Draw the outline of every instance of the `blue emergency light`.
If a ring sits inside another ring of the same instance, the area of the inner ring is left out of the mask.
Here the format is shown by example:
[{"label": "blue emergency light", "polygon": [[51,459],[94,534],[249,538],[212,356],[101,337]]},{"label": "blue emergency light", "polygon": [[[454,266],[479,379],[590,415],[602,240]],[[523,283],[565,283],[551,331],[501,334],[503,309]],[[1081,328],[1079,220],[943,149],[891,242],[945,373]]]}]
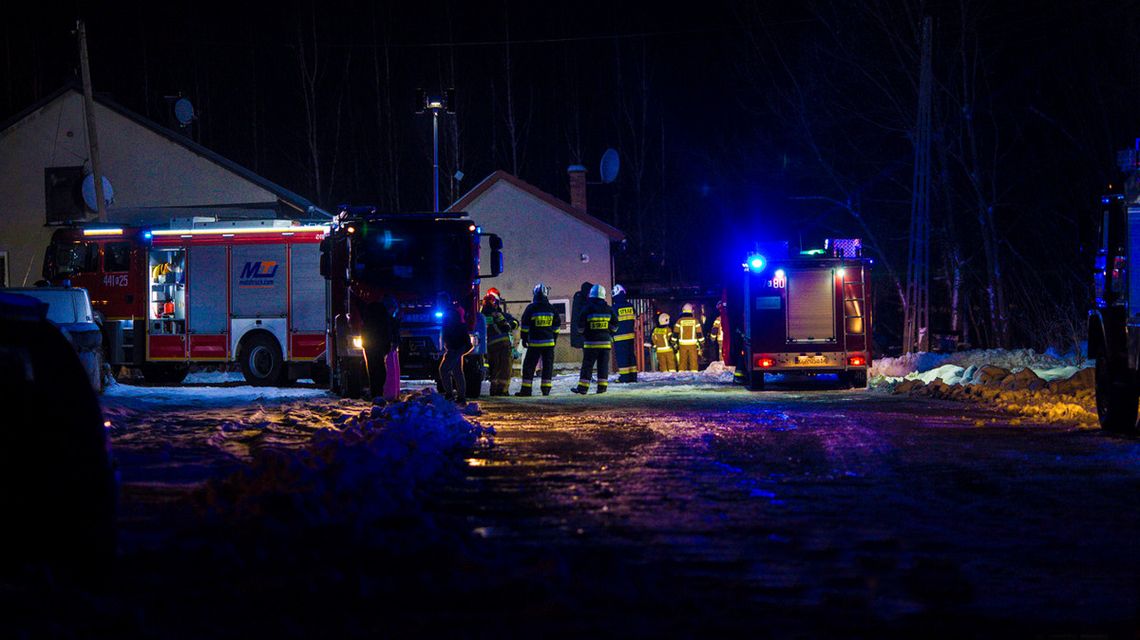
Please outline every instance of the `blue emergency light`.
[{"label": "blue emergency light", "polygon": [[747,264],[749,270],[754,273],[760,273],[766,268],[766,260],[762,254],[753,254],[748,257]]},{"label": "blue emergency light", "polygon": [[442,319],[444,316],[444,312],[442,311],[435,311],[434,315],[436,319]]}]

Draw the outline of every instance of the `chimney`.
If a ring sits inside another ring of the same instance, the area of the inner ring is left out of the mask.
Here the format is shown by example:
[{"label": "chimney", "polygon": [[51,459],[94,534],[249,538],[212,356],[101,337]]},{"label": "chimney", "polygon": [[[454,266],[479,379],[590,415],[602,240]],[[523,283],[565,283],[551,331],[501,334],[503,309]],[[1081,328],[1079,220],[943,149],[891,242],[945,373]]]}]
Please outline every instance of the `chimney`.
[{"label": "chimney", "polygon": [[570,203],[572,207],[585,213],[587,209],[586,167],[581,165],[572,165],[567,169],[569,176]]}]

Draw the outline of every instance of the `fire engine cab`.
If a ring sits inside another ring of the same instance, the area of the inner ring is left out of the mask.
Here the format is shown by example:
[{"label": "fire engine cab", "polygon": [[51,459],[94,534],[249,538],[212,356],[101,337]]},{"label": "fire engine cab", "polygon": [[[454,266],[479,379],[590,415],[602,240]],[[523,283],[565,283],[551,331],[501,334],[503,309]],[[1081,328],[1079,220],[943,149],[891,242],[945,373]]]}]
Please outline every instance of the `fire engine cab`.
[{"label": "fire engine cab", "polygon": [[323,367],[316,361],[326,350],[326,286],[319,270],[320,242],[330,230],[324,225],[305,225],[286,220],[243,221],[192,221],[183,228],[68,228],[55,231],[44,261],[44,278],[56,285],[68,280],[72,286],[87,288],[104,336],[107,361],[112,365],[137,367],[149,382],[180,383],[193,363],[238,363],[249,384],[274,386],[304,377],[322,377]]},{"label": "fire engine cab", "polygon": [[758,245],[743,263],[743,327],[736,337],[742,339],[749,387],[756,391],[764,388],[766,374],[789,373],[836,373],[844,383],[865,388],[871,359],[870,260],[863,258],[860,239],[832,239],[825,242],[825,248],[790,254],[787,242]]}]

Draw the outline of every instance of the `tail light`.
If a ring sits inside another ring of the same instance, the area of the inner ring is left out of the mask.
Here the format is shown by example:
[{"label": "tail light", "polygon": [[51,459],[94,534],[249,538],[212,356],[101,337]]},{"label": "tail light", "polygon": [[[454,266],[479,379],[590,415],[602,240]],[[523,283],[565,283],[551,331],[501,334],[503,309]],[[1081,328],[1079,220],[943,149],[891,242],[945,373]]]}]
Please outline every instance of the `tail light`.
[{"label": "tail light", "polygon": [[774,359],[767,357],[757,357],[755,362],[758,368],[769,368],[774,367],[775,363]]},{"label": "tail light", "polygon": [[857,367],[861,366],[865,366],[867,363],[865,357],[859,355],[849,356],[847,360],[849,366]]}]

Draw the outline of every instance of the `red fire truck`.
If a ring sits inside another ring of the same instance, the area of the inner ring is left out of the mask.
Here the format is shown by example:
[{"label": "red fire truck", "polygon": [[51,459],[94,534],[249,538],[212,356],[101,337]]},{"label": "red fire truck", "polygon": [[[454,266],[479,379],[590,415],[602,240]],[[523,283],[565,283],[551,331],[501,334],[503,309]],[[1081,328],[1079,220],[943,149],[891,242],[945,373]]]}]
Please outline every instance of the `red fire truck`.
[{"label": "red fire truck", "polygon": [[[457,302],[464,310],[469,332],[476,336],[479,313],[479,285],[482,277],[497,277],[502,271],[502,243],[498,235],[486,234],[462,212],[411,214],[379,214],[371,207],[342,208],[322,246],[321,271],[329,281],[329,363],[333,391],[349,397],[362,395],[364,382],[362,305],[378,302],[390,294],[399,303],[399,356],[402,377],[436,378],[442,352],[441,335],[446,306]],[[464,364],[469,397],[476,397],[482,380],[481,356],[472,353]],[[488,274],[480,274],[480,238],[487,237],[491,254]]]},{"label": "red fire truck", "polygon": [[328,225],[306,225],[283,220],[244,221],[191,223],[185,229],[113,228],[68,228],[55,231],[44,260],[44,278],[57,284],[63,281],[87,289],[104,335],[108,363],[139,368],[148,382],[181,382],[192,363],[238,362],[248,383],[271,386],[310,376],[323,377],[317,358],[326,351],[326,286],[319,272],[319,244],[329,231]]},{"label": "red fire truck", "polygon": [[833,239],[825,242],[826,248],[789,254],[787,243],[771,243],[760,246],[748,256],[744,264],[743,309],[743,331],[734,335],[743,339],[749,387],[754,390],[764,389],[765,374],[788,373],[837,373],[842,381],[857,387],[865,387],[871,359],[871,261],[863,257],[860,239]]}]

